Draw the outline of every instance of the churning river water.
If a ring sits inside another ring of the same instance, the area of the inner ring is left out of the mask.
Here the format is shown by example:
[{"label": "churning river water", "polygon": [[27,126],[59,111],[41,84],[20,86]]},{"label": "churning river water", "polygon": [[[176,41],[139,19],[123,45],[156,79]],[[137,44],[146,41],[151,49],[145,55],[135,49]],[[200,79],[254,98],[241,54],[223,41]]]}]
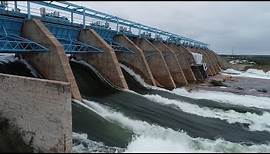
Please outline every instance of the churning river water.
[{"label": "churning river water", "polygon": [[[70,64],[81,93],[84,98],[82,102],[73,99],[72,106],[73,140],[73,152],[108,152],[112,153],[117,152],[270,152],[270,98],[264,97],[248,96],[250,95],[242,96],[230,93],[207,91],[202,91],[187,92],[184,88],[180,88],[169,91],[164,89],[151,86],[145,83],[142,78],[127,66],[120,64],[130,90],[122,90],[114,86],[103,77],[99,73],[94,67],[82,61],[71,60]],[[5,73],[21,75],[41,78],[43,77],[26,62],[21,60],[2,60],[0,67],[0,71]]]}]

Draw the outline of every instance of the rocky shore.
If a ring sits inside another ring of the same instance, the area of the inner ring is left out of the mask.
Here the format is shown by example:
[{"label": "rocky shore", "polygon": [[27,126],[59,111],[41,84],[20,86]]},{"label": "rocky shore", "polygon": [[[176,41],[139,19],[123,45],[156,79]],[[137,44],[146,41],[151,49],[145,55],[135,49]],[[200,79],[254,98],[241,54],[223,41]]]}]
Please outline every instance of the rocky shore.
[{"label": "rocky shore", "polygon": [[212,91],[216,91],[229,92],[241,95],[249,95],[266,97],[270,97],[270,80],[266,79],[253,78],[243,77],[234,77],[234,76],[218,74],[218,75],[208,78],[207,80],[202,83],[192,87],[190,88],[195,89],[199,89]]}]

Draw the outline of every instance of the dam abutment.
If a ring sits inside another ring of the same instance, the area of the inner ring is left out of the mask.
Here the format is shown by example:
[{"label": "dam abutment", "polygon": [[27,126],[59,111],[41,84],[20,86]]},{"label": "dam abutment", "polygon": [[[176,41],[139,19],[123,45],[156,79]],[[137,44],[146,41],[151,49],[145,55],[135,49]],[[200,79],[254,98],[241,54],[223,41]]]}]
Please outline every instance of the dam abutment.
[{"label": "dam abutment", "polygon": [[145,57],[153,75],[157,83],[158,86],[160,84],[166,88],[171,89],[176,88],[176,86],[174,82],[168,67],[162,54],[160,50],[154,47],[152,43],[146,39],[144,38],[136,38],[132,40],[132,41],[142,49]]},{"label": "dam abutment", "polygon": [[9,121],[9,124],[17,128],[20,135],[26,144],[34,149],[34,152],[72,152],[72,134],[71,101],[71,94],[70,83],[67,82],[55,81],[10,75],[0,73],[0,112],[1,116]]},{"label": "dam abutment", "polygon": [[178,61],[175,53],[168,48],[165,44],[160,41],[151,41],[152,44],[161,51],[167,65],[173,79],[177,87],[179,87],[187,85],[188,83],[181,67]]},{"label": "dam abutment", "polygon": [[96,69],[100,71],[101,74],[115,85],[119,87],[124,89],[128,89],[128,86],[126,82],[123,74],[121,70],[119,62],[113,49],[110,45],[106,43],[106,41],[101,38],[94,30],[90,29],[83,29],[80,31],[79,40],[84,43],[89,44],[90,44],[103,50],[103,52],[101,53],[83,53],[75,55],[77,60],[83,60],[95,67]]},{"label": "dam abutment", "polygon": [[48,48],[49,50],[48,52],[36,53],[37,52],[23,53],[22,57],[26,60],[36,69],[47,79],[68,82],[72,83],[71,84],[72,97],[76,99],[81,100],[82,99],[77,85],[72,71],[70,66],[68,58],[65,53],[63,47],[58,40],[54,37],[40,20],[35,19],[31,20],[28,20],[23,23],[22,33],[24,37],[36,42]]},{"label": "dam abutment", "polygon": [[132,67],[134,71],[139,74],[144,78],[145,82],[151,85],[156,86],[156,84],[153,76],[149,66],[145,58],[142,50],[133,42],[126,36],[124,35],[118,35],[114,37],[114,40],[130,50],[134,52],[135,53],[123,52],[116,52],[116,56],[117,56],[119,62],[125,63]]},{"label": "dam abutment", "polygon": [[191,68],[192,65],[195,64],[194,60],[192,56],[193,55],[189,55],[188,51],[183,50],[176,46],[177,45],[171,44],[167,44],[168,47],[173,51],[174,51],[177,57],[179,63],[184,73],[186,79],[189,84],[195,83],[196,81],[195,75],[194,74]]}]

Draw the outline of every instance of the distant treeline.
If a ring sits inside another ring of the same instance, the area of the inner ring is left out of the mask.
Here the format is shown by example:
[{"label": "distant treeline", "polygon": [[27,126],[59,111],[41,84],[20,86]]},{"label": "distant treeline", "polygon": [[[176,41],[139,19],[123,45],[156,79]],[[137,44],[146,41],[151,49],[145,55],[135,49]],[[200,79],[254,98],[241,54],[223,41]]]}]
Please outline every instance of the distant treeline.
[{"label": "distant treeline", "polygon": [[242,60],[246,60],[254,62],[258,65],[265,65],[270,66],[270,55],[219,55],[229,61],[231,60],[235,60],[237,59]]}]

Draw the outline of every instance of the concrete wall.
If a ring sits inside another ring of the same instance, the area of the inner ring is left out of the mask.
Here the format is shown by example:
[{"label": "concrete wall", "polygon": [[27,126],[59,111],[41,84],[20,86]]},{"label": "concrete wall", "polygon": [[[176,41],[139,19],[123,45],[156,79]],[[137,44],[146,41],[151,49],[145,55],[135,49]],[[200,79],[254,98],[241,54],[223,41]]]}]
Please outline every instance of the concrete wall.
[{"label": "concrete wall", "polygon": [[213,69],[214,75],[219,73],[219,67],[211,53],[206,50],[200,49],[195,49],[197,50],[202,53],[203,53],[208,56],[209,62],[210,60],[210,65],[211,65]]},{"label": "concrete wall", "polygon": [[34,20],[29,20],[25,21],[25,22],[22,29],[22,33],[24,37],[34,41],[48,48],[50,52],[42,53],[26,53],[22,54],[23,58],[25,59],[35,68],[46,78],[52,80],[62,81],[71,83],[71,90],[73,98],[80,100],[81,100],[81,96],[73,74],[67,57],[65,54],[63,46],[60,44],[58,40],[54,37],[40,20],[32,19]]},{"label": "concrete wall", "polygon": [[142,38],[135,38],[131,40],[138,46],[138,47],[142,49],[145,57],[153,75],[156,81],[157,86],[158,85],[160,84],[163,86],[168,89],[172,89],[177,87],[176,86],[171,75],[167,65],[163,56],[162,55],[161,51],[153,46],[153,44],[146,39]]},{"label": "concrete wall", "polygon": [[220,72],[221,70],[221,68],[217,58],[215,54],[211,51],[206,49],[207,50],[203,50],[205,51],[210,55],[214,62],[217,72]]},{"label": "concrete wall", "polygon": [[145,58],[142,50],[133,42],[126,36],[122,35],[118,35],[114,37],[114,39],[115,41],[120,43],[123,46],[136,53],[118,52],[116,52],[116,55],[120,63],[128,64],[128,66],[132,68],[135,72],[135,73],[140,74],[140,75],[144,80],[147,83],[151,85],[156,86],[156,84],[153,76],[149,66]]},{"label": "concrete wall", "polygon": [[195,62],[192,55],[191,54],[190,52],[185,49],[183,49],[179,47],[174,44],[167,44],[168,47],[173,51],[174,51],[177,57],[179,63],[184,73],[185,77],[188,82],[188,83],[192,83],[196,82],[196,79],[194,73],[191,68],[191,66],[195,64]]},{"label": "concrete wall", "polygon": [[179,87],[187,85],[188,83],[181,67],[178,61],[176,54],[167,47],[163,42],[159,41],[151,41],[152,44],[162,52],[163,56],[168,67],[172,77],[177,87]]},{"label": "concrete wall", "polygon": [[214,70],[214,74],[218,74],[220,70],[219,69],[218,63],[216,63],[215,59],[211,53],[206,50],[204,50],[200,49],[200,51],[204,52],[209,58],[209,59]]},{"label": "concrete wall", "polygon": [[191,67],[193,71],[197,81],[200,82],[204,81],[206,79],[207,75],[205,71],[203,70],[203,66],[201,65],[194,65]]},{"label": "concrete wall", "polygon": [[19,129],[19,131],[22,135],[22,137],[26,144],[32,145],[37,151],[46,152],[71,152],[72,148],[72,126],[71,99],[70,84],[66,82],[52,81],[47,80],[30,78],[4,74],[0,74],[0,115],[8,119],[12,125]]},{"label": "concrete wall", "polygon": [[103,53],[84,53],[75,55],[78,60],[83,60],[95,67],[104,77],[110,81],[115,85],[121,88],[128,89],[128,86],[122,72],[116,56],[112,47],[105,42],[94,30],[90,29],[83,29],[85,30],[81,30],[79,38],[80,41],[84,43],[92,45],[101,49],[105,52]]},{"label": "concrete wall", "polygon": [[191,52],[202,54],[203,58],[204,63],[205,62],[208,69],[207,70],[207,75],[209,76],[213,76],[214,75],[213,70],[213,69],[208,58],[204,53],[200,52],[199,51],[194,49],[194,48],[187,47],[185,48]]},{"label": "concrete wall", "polygon": [[214,54],[222,70],[223,69],[227,69],[229,66],[228,62],[227,62],[218,55],[216,54],[217,53],[212,50],[209,49],[207,50],[213,53],[213,56]]}]

